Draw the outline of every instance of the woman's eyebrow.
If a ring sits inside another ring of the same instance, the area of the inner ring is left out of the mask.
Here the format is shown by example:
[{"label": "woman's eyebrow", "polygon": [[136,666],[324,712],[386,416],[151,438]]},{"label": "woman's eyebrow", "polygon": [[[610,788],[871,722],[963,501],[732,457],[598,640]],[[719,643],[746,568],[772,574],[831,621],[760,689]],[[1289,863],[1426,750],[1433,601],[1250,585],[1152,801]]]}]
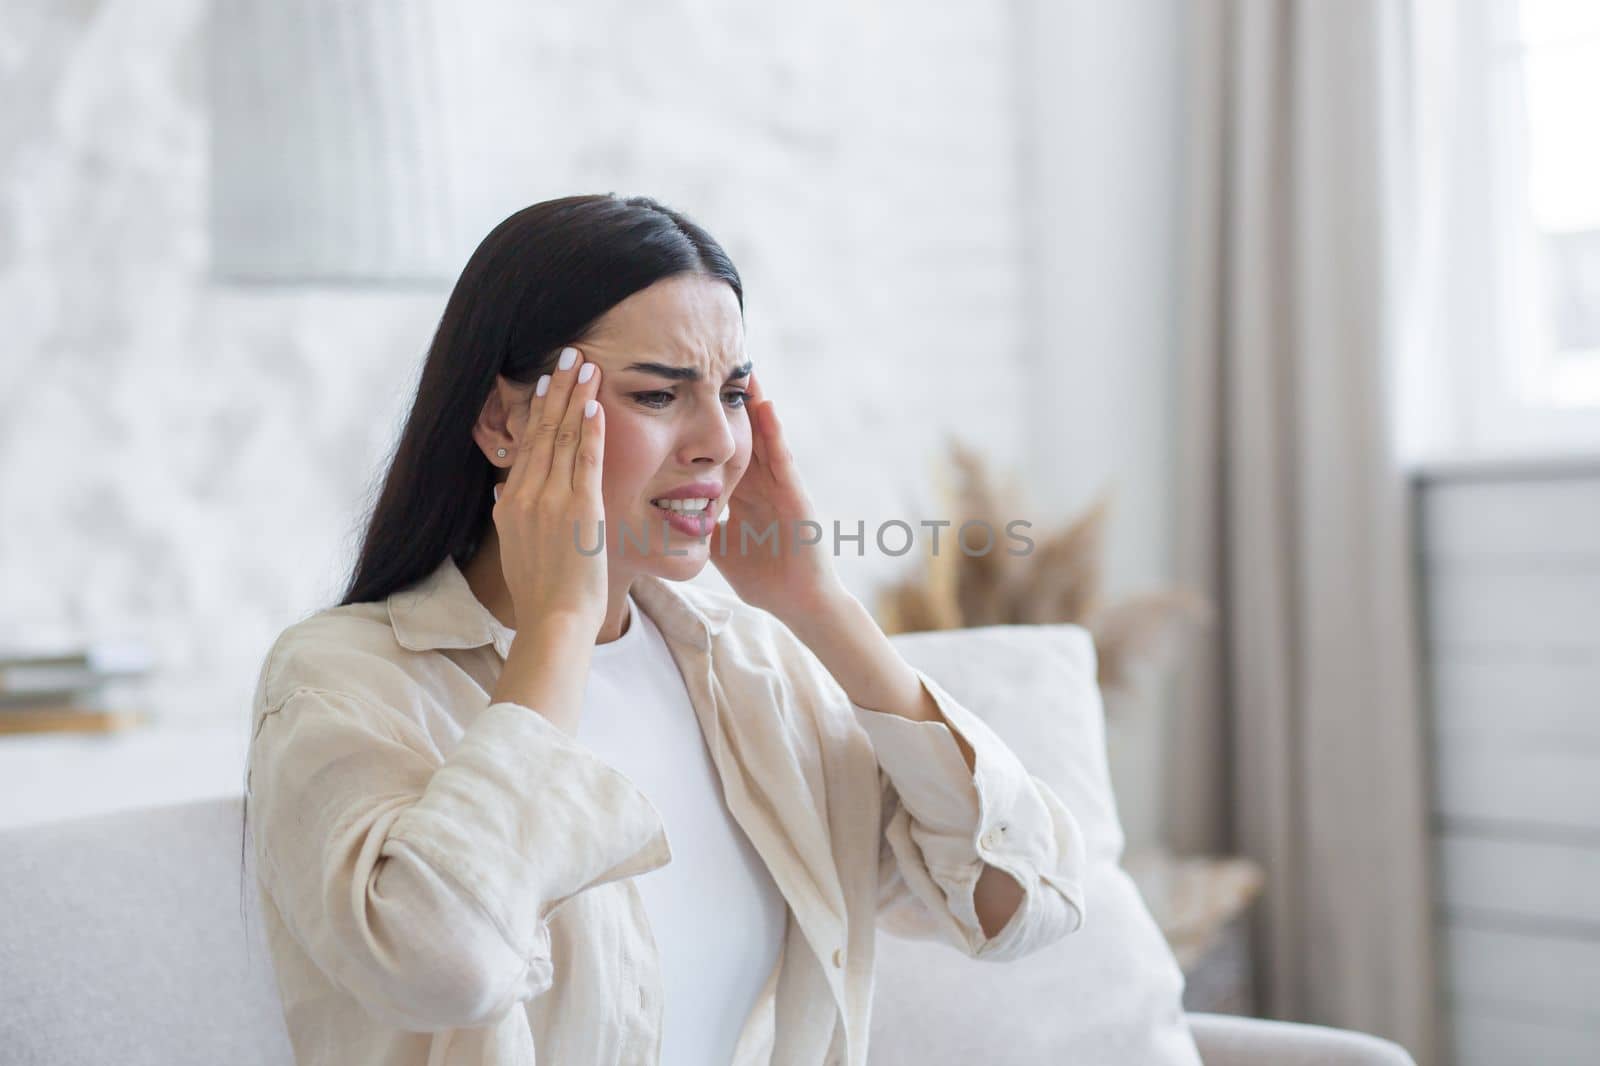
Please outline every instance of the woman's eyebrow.
[{"label": "woman's eyebrow", "polygon": [[[698,368],[687,366],[674,366],[653,362],[636,362],[622,368],[626,371],[638,371],[678,381],[697,382],[701,380],[702,376]],[[753,361],[747,361],[731,371],[726,380],[731,381],[748,377],[753,367]]]}]

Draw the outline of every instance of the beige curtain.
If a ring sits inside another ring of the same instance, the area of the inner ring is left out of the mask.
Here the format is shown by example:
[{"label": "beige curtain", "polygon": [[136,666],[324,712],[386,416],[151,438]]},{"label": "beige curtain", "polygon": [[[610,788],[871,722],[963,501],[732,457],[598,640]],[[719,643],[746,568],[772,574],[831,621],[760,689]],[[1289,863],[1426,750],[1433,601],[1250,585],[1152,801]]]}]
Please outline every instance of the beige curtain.
[{"label": "beige curtain", "polygon": [[1396,459],[1390,396],[1409,292],[1407,27],[1402,0],[1195,0],[1190,10],[1183,341],[1180,354],[1179,571],[1218,602],[1222,618],[1182,676],[1172,749],[1171,841],[1181,852],[1240,852],[1264,864],[1268,885],[1256,915],[1260,1007],[1271,1016],[1355,1028],[1399,1041],[1425,1066],[1436,1060],[1424,752],[1407,490]]}]

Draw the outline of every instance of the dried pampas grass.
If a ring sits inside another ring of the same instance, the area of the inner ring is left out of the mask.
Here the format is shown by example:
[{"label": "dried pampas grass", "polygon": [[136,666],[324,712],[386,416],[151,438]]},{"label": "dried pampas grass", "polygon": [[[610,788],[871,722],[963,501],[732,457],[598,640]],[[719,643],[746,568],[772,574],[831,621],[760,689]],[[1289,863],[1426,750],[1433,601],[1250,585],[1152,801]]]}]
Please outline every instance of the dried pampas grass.
[{"label": "dried pampas grass", "polygon": [[[1108,491],[1063,528],[1041,537],[1029,527],[1008,528],[1024,511],[1014,476],[1004,487],[998,486],[978,455],[951,438],[949,462],[934,472],[949,509],[950,526],[941,528],[937,552],[929,552],[918,575],[885,588],[878,598],[875,614],[887,634],[991,625],[1074,623],[1090,631],[1097,650],[1099,683],[1108,696],[1125,695],[1139,676],[1171,668],[1189,631],[1214,617],[1206,599],[1187,589],[1163,589],[1103,604],[1103,540],[1112,497]],[[957,537],[964,522],[986,522],[996,537],[986,552],[975,536],[964,551]],[[1016,538],[1034,541],[1031,549]]]}]

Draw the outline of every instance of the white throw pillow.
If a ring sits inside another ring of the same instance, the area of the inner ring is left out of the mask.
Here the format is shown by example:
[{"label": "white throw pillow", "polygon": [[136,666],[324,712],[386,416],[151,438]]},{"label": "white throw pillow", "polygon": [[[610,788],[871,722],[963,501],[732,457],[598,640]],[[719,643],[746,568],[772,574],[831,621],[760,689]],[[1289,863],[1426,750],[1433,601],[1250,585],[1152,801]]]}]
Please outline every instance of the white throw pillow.
[{"label": "white throw pillow", "polygon": [[1046,1066],[1201,1066],[1181,1003],[1184,976],[1132,880],[1119,866],[1125,842],[1114,799],[1106,755],[1103,705],[1096,679],[1096,653],[1088,631],[1076,625],[996,626],[897,635],[890,639],[910,664],[925,671],[992,728],[1036,777],[1051,787],[1074,814],[1086,837],[1085,926],[1036,954],[1010,962],[974,961],[941,944],[879,935],[870,1055],[871,1066]]}]

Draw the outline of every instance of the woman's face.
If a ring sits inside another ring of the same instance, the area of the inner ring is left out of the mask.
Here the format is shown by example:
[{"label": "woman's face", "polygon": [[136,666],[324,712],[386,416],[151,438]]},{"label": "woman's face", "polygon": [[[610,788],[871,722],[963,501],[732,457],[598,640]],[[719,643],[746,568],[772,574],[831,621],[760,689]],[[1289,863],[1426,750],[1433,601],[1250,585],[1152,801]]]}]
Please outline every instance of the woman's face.
[{"label": "woman's face", "polygon": [[[614,583],[645,572],[671,580],[691,579],[708,562],[714,531],[701,536],[678,528],[651,500],[693,483],[705,482],[717,488],[694,490],[694,496],[714,496],[707,513],[715,520],[747,468],[751,457],[751,427],[744,405],[750,364],[746,360],[742,317],[736,295],[725,282],[696,275],[676,275],[636,292],[606,313],[578,347],[585,360],[595,362],[603,373],[598,396],[606,421],[602,482],[608,545],[608,571]],[[621,534],[624,524],[630,535],[625,545]]]}]

